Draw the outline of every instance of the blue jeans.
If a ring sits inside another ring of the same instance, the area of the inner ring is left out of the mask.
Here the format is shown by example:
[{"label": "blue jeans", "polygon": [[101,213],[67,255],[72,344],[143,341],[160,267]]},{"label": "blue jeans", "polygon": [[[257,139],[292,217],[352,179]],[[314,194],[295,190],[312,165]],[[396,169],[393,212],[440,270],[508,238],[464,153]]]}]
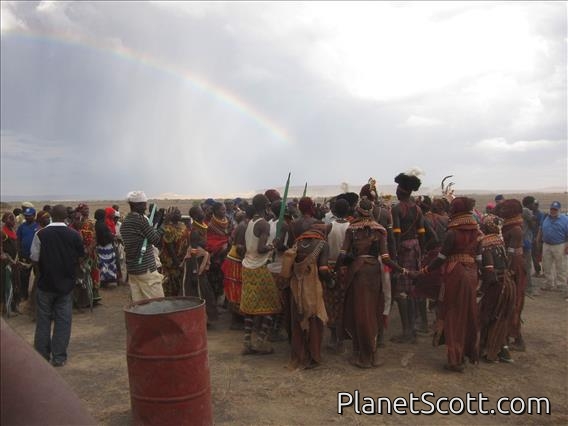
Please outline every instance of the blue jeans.
[{"label": "blue jeans", "polygon": [[[38,288],[37,291],[37,306],[36,329],[34,339],[34,347],[46,360],[59,363],[63,362],[67,360],[67,349],[71,335],[72,309],[73,303],[72,292],[68,294],[64,295],[44,291]],[[51,325],[52,319],[54,323],[53,336],[51,332]]]}]

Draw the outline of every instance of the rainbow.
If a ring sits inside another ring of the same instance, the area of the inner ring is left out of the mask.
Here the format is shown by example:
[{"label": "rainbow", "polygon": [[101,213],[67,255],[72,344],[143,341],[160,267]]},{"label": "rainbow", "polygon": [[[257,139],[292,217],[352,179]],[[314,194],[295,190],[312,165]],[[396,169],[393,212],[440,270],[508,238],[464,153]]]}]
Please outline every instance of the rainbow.
[{"label": "rainbow", "polygon": [[269,132],[276,140],[284,142],[291,142],[286,130],[252,105],[229,90],[170,62],[155,57],[139,51],[117,44],[103,44],[99,41],[89,37],[76,35],[68,33],[48,33],[19,29],[11,29],[2,32],[2,40],[5,36],[36,41],[47,41],[74,47],[88,48],[101,53],[115,56],[121,60],[129,61],[184,81],[193,88],[210,96],[225,106],[248,118],[258,126]]}]

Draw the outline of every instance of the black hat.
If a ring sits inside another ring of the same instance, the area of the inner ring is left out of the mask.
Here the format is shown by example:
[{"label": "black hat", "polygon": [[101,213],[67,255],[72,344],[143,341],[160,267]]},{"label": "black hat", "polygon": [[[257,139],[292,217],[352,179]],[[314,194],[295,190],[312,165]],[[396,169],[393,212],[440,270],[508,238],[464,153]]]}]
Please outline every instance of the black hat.
[{"label": "black hat", "polygon": [[340,194],[335,198],[340,199],[344,199],[348,201],[349,205],[353,208],[356,206],[359,200],[359,195],[353,192],[349,192],[341,194]]},{"label": "black hat", "polygon": [[404,173],[400,173],[394,179],[395,183],[397,183],[399,187],[408,192],[416,191],[420,188],[421,184],[421,180],[417,176]]}]

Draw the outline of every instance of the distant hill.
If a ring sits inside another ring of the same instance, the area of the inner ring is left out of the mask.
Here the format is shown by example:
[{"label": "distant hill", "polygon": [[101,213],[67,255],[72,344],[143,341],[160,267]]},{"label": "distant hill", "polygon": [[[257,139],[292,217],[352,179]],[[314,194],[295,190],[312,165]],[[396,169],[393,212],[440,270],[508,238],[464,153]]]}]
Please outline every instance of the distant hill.
[{"label": "distant hill", "polygon": [[[125,199],[121,198],[104,200],[97,200],[81,198],[78,197],[74,200],[42,200],[26,199],[34,203],[37,208],[41,208],[45,204],[49,204],[53,205],[59,203],[69,206],[76,207],[79,202],[85,202],[89,205],[92,215],[96,209],[109,207],[114,204],[119,205],[122,213],[128,212],[129,208]],[[560,201],[562,204],[562,212],[565,213],[568,209],[568,195],[565,193],[549,193],[528,191],[517,193],[508,193],[503,190],[506,198],[515,198],[520,200],[527,195],[533,195],[539,200],[541,211],[547,211],[552,201]],[[156,200],[159,207],[167,208],[171,206],[179,207],[183,214],[188,214],[189,209],[195,204],[200,202],[207,197],[201,197],[179,196],[181,198],[175,198],[177,194],[166,194],[168,197],[160,198],[151,198],[152,201]],[[470,196],[476,200],[476,208],[484,212],[486,204],[494,200],[495,192],[485,191],[485,194],[475,193],[468,191],[460,191],[458,195]],[[329,199],[331,196],[336,195],[342,191],[336,191],[337,187],[332,187],[326,195],[313,195],[308,186],[308,195],[312,196],[316,202],[322,202],[325,198]],[[21,200],[10,202],[2,200],[0,206],[1,212],[7,211],[20,206]],[[303,191],[303,186],[301,190],[295,188],[290,191],[290,197],[299,197]],[[252,191],[247,194],[239,194],[240,198],[250,199],[256,193]],[[220,201],[231,197],[217,197],[216,199]],[[265,190],[256,192],[264,192]]]},{"label": "distant hill", "polygon": [[5,202],[32,201],[65,201],[78,200],[83,199],[81,195],[74,194],[66,195],[47,194],[15,195],[11,195],[1,194],[0,197],[1,201]]},{"label": "distant hill", "polygon": [[[100,201],[121,199],[121,197],[88,197],[78,194],[42,194],[20,195],[0,194],[0,201],[12,204],[23,201],[41,202],[46,201],[53,203],[80,200]],[[169,192],[158,194],[148,194],[149,198],[161,200],[194,200],[205,199],[210,197],[219,200],[239,197],[244,198],[251,198],[258,193],[264,193],[268,188],[238,192],[228,193],[194,194],[180,194]],[[567,194],[567,188],[557,187],[548,187],[543,189],[531,190],[521,189],[515,190],[455,188],[458,194],[476,194],[480,195],[503,194]],[[340,184],[334,185],[308,185],[307,195],[316,198],[329,198],[345,191]],[[441,195],[440,186],[423,186],[414,194],[432,196]],[[378,185],[378,193],[395,195],[396,191],[396,185]],[[301,197],[305,188],[301,186],[290,186],[289,191],[289,197]],[[347,190],[358,193],[363,184],[347,184]],[[285,187],[275,187],[282,195]]]}]

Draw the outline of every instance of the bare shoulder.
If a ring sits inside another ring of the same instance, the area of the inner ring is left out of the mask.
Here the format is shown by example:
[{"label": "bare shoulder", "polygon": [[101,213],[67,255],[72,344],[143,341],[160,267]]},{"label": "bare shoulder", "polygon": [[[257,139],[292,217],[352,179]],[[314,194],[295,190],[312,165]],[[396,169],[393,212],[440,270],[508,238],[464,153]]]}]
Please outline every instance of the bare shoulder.
[{"label": "bare shoulder", "polygon": [[261,218],[255,223],[254,228],[254,234],[258,236],[264,233],[269,233],[270,231],[270,226],[268,222],[265,219]]}]

